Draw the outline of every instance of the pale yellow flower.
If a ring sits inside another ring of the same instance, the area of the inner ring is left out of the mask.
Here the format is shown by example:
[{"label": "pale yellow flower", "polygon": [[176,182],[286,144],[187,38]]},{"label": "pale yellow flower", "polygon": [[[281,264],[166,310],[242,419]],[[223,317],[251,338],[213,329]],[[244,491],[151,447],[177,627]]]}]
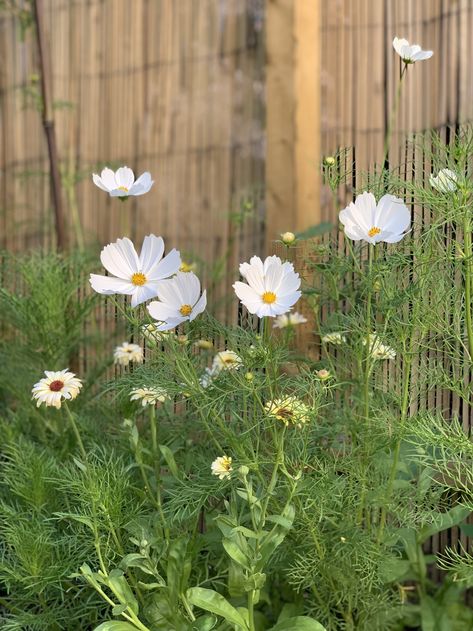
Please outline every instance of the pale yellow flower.
[{"label": "pale yellow flower", "polygon": [[231,477],[232,467],[232,458],[225,455],[217,458],[211,463],[211,469],[212,475],[218,476],[220,480]]},{"label": "pale yellow flower", "polygon": [[143,351],[141,346],[132,343],[124,342],[123,344],[115,348],[114,354],[114,358],[115,364],[123,366],[128,366],[132,362],[137,363],[141,363],[143,360]]},{"label": "pale yellow flower", "polygon": [[265,406],[266,413],[283,422],[286,426],[293,425],[300,427],[310,420],[310,408],[294,396],[287,396],[287,397],[268,402]]},{"label": "pale yellow flower", "polygon": [[321,339],[322,343],[328,344],[339,345],[346,343],[346,337],[343,333],[337,332],[332,332],[334,333],[329,333],[324,335]]},{"label": "pale yellow flower", "polygon": [[141,401],[141,405],[144,407],[148,405],[154,405],[158,402],[163,402],[167,399],[169,399],[169,395],[165,390],[161,388],[151,387],[143,387],[131,391],[130,401]]},{"label": "pale yellow flower", "polygon": [[307,319],[302,315],[297,312],[292,313],[282,314],[276,317],[272,328],[277,328],[281,329],[298,325],[306,323]]},{"label": "pale yellow flower", "polygon": [[210,340],[204,339],[200,339],[195,342],[195,346],[203,350],[211,350],[213,347],[213,342]]},{"label": "pale yellow flower", "polygon": [[[373,359],[378,360],[394,359],[396,356],[396,351],[391,347],[382,343],[379,337],[375,334],[369,334],[369,346],[370,354]],[[366,339],[363,340],[363,345],[366,346]]]}]

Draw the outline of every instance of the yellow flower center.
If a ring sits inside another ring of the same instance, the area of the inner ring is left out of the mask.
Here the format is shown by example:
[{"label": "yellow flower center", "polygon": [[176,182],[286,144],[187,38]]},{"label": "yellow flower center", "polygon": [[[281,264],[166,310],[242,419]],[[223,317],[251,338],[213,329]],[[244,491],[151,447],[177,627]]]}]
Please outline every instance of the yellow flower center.
[{"label": "yellow flower center", "polygon": [[190,264],[183,261],[180,266],[179,271],[187,273],[193,271],[194,267],[194,266],[192,263]]},{"label": "yellow flower center", "polygon": [[270,291],[263,293],[262,298],[263,302],[267,304],[271,304],[275,302],[276,300],[276,294]]},{"label": "yellow flower center", "polygon": [[368,231],[368,235],[369,237],[373,237],[375,236],[381,232],[381,229],[378,227],[373,227]]},{"label": "yellow flower center", "polygon": [[185,305],[182,305],[179,311],[184,317],[189,316],[192,312],[192,306],[188,304],[183,304]]},{"label": "yellow flower center", "polygon": [[127,187],[123,186],[119,186],[118,189],[119,190],[120,190],[127,193],[129,192],[129,189]]},{"label": "yellow flower center", "polygon": [[133,274],[131,279],[132,283],[136,286],[142,286],[146,283],[147,279],[145,275],[143,273],[139,272]]},{"label": "yellow flower center", "polygon": [[221,460],[221,465],[224,470],[229,471],[230,471],[232,463],[232,458],[224,456]]}]

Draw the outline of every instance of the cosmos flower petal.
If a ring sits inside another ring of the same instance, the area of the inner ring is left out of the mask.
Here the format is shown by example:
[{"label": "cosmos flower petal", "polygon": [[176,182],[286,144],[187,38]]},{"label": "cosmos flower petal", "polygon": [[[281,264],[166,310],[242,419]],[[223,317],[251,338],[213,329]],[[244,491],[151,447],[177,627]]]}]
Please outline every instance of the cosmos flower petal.
[{"label": "cosmos flower petal", "polygon": [[197,315],[201,314],[205,309],[207,305],[206,290],[204,290],[201,297],[199,299],[195,304],[193,308],[192,312],[189,318],[190,321],[194,320]]},{"label": "cosmos flower petal", "polygon": [[257,292],[261,295],[266,291],[264,280],[264,276],[261,271],[259,265],[255,266],[250,265],[245,275],[245,279],[250,286]]},{"label": "cosmos flower petal", "polygon": [[129,295],[133,294],[136,288],[131,282],[122,279],[109,276],[110,277],[94,274],[90,274],[90,277],[89,281],[92,288],[98,293],[106,295],[109,295],[117,293],[122,294]]},{"label": "cosmos flower petal", "polygon": [[279,289],[283,275],[283,271],[282,264],[279,260],[279,263],[273,262],[268,266],[265,273],[264,284],[264,291],[271,291],[278,295]]},{"label": "cosmos flower petal", "polygon": [[163,259],[155,264],[146,274],[149,280],[157,280],[166,279],[172,276],[178,272],[182,262],[179,251],[173,248]]},{"label": "cosmos flower petal", "polygon": [[117,186],[115,178],[115,174],[113,170],[107,167],[102,170],[100,177],[103,184],[108,191],[114,190]]},{"label": "cosmos flower petal", "polygon": [[101,261],[106,270],[118,278],[131,279],[132,275],[139,270],[139,260],[133,245],[131,241],[126,237],[104,247],[100,256]]},{"label": "cosmos flower petal", "polygon": [[125,187],[129,192],[134,182],[134,174],[133,170],[126,166],[118,168],[115,174],[115,178],[117,186],[114,188],[118,188],[121,186]]},{"label": "cosmos flower petal", "polygon": [[240,281],[236,281],[233,285],[233,287],[238,298],[244,303],[247,308],[249,304],[254,303],[255,305],[261,303],[261,298],[259,293],[257,293],[253,287],[247,284]]},{"label": "cosmos flower petal", "polygon": [[416,53],[415,53],[412,59],[414,62],[419,61],[430,59],[433,55],[433,51],[424,51],[422,50]]},{"label": "cosmos flower petal", "polygon": [[139,269],[148,277],[151,269],[155,265],[162,259],[164,252],[164,242],[162,237],[157,237],[153,234],[151,234],[144,237],[144,238],[139,259]]},{"label": "cosmos flower petal", "polygon": [[132,187],[130,188],[129,193],[131,195],[141,195],[147,193],[151,188],[154,182],[151,177],[151,174],[148,172],[144,172],[134,183]]},{"label": "cosmos flower petal", "polygon": [[140,304],[149,300],[156,297],[158,294],[156,287],[156,284],[148,284],[141,286],[136,286],[131,301],[131,306],[134,308]]},{"label": "cosmos flower petal", "polygon": [[102,191],[109,192],[109,190],[106,186],[102,181],[101,177],[96,174],[94,174],[92,175],[93,181]]},{"label": "cosmos flower petal", "polygon": [[178,308],[172,305],[157,300],[151,302],[147,305],[147,309],[153,319],[157,321],[165,321],[170,318],[174,318],[180,316]]}]

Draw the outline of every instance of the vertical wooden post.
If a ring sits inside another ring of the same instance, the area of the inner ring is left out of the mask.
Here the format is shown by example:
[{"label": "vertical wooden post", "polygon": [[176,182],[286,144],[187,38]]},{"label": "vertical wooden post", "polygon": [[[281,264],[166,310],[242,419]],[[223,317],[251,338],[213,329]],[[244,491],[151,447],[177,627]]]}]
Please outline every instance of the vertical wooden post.
[{"label": "vertical wooden post", "polygon": [[320,22],[321,0],[266,0],[266,15],[267,77],[266,82],[267,134],[266,185],[266,244],[268,252],[280,232],[301,230],[320,221],[320,177],[319,173],[320,155],[320,95],[321,53]]},{"label": "vertical wooden post", "polygon": [[67,235],[65,229],[64,215],[62,201],[62,190],[54,122],[51,80],[52,74],[49,49],[47,45],[44,24],[44,13],[42,0],[34,0],[34,12],[37,41],[38,45],[41,86],[41,93],[43,102],[42,109],[42,122],[47,142],[50,167],[52,200],[55,216],[55,221],[58,250],[63,251],[67,246]]}]

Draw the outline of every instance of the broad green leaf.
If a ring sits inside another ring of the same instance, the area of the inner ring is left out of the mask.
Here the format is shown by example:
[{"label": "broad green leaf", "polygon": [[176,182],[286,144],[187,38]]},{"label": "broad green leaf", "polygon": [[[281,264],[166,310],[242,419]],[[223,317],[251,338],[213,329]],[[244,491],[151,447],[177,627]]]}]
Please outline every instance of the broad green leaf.
[{"label": "broad green leaf", "polygon": [[127,622],[121,621],[108,621],[101,624],[93,630],[96,631],[136,631],[137,627]]},{"label": "broad green leaf", "polygon": [[118,598],[122,604],[127,604],[136,615],[139,610],[138,603],[121,570],[117,569],[113,569],[108,575],[108,579],[107,581],[110,588]]},{"label": "broad green leaf", "polygon": [[282,608],[278,618],[278,623],[286,619],[297,616],[300,613],[302,613],[302,608],[299,604],[295,603],[285,603]]},{"label": "broad green leaf", "polygon": [[384,556],[380,564],[380,577],[383,582],[387,583],[396,582],[407,579],[412,570],[412,566],[410,560],[394,557]]},{"label": "broad green leaf", "polygon": [[169,591],[170,603],[177,606],[179,595],[185,591],[190,571],[190,562],[187,558],[187,540],[182,537],[172,542],[169,547],[167,569],[167,583]]},{"label": "broad green leaf", "polygon": [[249,569],[249,561],[244,553],[237,544],[236,542],[229,539],[224,538],[222,541],[222,545],[229,556],[236,562],[244,568]]},{"label": "broad green leaf", "polygon": [[469,537],[473,538],[473,524],[464,523],[459,526],[462,533]]},{"label": "broad green leaf", "polygon": [[278,623],[268,631],[326,631],[324,627],[320,623],[313,619],[305,616],[295,616],[297,617],[287,618]]},{"label": "broad green leaf", "polygon": [[179,470],[176,463],[174,456],[171,450],[165,445],[160,444],[159,447],[160,451],[168,466],[173,476],[177,479],[179,479]]},{"label": "broad green leaf", "polygon": [[213,590],[199,587],[195,587],[187,590],[186,596],[188,601],[195,606],[214,614],[224,618],[228,622],[247,630],[248,627],[243,617],[224,597]]},{"label": "broad green leaf", "polygon": [[217,623],[217,617],[212,614],[207,614],[195,620],[192,624],[192,631],[210,631],[214,628]]}]

